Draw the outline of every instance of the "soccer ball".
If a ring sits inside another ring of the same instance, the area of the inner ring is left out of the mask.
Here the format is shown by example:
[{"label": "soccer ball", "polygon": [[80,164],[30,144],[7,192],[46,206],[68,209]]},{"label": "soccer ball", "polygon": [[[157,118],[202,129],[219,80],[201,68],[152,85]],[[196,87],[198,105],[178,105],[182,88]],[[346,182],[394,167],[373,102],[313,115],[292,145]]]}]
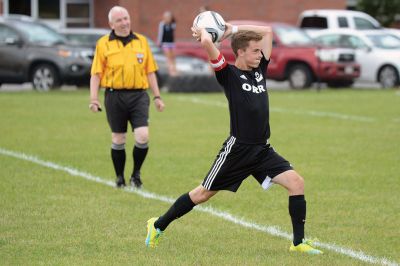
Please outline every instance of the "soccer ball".
[{"label": "soccer ball", "polygon": [[205,11],[196,16],[194,20],[193,25],[195,27],[205,28],[206,31],[212,36],[212,40],[214,43],[220,41],[225,31],[226,25],[225,27],[225,22],[221,15],[216,12],[212,11]]}]

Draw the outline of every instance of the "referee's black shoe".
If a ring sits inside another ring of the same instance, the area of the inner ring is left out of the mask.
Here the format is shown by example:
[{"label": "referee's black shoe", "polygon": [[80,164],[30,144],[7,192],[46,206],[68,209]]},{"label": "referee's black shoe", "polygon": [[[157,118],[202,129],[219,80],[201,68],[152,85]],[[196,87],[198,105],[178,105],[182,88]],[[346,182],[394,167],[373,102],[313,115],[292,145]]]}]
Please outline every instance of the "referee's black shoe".
[{"label": "referee's black shoe", "polygon": [[116,185],[118,188],[125,187],[126,183],[125,184],[125,180],[123,176],[117,176],[116,181]]},{"label": "referee's black shoe", "polygon": [[138,188],[139,190],[142,186],[142,182],[140,176],[140,171],[135,171],[132,175],[130,181],[131,186],[134,187]]}]

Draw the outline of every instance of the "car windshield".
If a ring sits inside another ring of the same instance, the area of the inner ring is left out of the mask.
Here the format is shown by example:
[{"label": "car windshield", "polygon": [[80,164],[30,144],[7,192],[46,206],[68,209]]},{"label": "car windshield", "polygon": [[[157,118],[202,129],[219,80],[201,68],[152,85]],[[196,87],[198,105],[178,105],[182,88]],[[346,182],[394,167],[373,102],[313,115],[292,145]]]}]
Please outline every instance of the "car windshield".
[{"label": "car windshield", "polygon": [[76,33],[78,34],[72,33],[68,33],[64,34],[71,44],[75,45],[79,45],[93,47],[95,46],[97,41],[103,35],[87,34],[82,34]]},{"label": "car windshield", "polygon": [[286,45],[312,45],[313,43],[312,39],[303,31],[299,29],[294,27],[278,26],[279,27],[275,27],[275,31],[282,43]]},{"label": "car windshield", "polygon": [[372,41],[372,42],[374,46],[385,49],[400,49],[400,39],[395,36],[388,34],[371,34],[366,36]]},{"label": "car windshield", "polygon": [[35,43],[61,44],[65,43],[65,41],[64,37],[55,31],[48,27],[41,24],[35,23],[30,23],[18,21],[14,21],[16,22],[12,24],[19,29],[19,30],[23,32],[30,42]]}]

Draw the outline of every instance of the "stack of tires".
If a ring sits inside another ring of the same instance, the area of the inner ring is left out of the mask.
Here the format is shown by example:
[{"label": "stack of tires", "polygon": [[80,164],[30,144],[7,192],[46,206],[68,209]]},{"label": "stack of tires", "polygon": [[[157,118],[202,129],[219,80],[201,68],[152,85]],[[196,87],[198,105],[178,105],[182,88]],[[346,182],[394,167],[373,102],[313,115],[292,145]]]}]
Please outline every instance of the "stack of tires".
[{"label": "stack of tires", "polygon": [[190,93],[195,92],[219,92],[223,91],[222,87],[219,84],[214,76],[178,76],[176,77],[169,77],[165,82],[163,88],[170,92],[186,92]]}]

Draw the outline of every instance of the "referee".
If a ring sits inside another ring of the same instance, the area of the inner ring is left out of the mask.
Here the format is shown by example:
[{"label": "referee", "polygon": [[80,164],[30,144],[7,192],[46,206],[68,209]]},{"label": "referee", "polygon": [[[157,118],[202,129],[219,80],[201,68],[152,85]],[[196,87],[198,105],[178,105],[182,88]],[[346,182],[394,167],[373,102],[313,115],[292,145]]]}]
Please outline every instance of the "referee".
[{"label": "referee", "polygon": [[140,175],[140,170],[148,151],[149,132],[148,125],[150,99],[147,90],[150,86],[153,93],[153,101],[158,111],[163,111],[164,104],[161,98],[155,73],[157,66],[146,38],[142,34],[132,33],[129,13],[124,7],[115,6],[110,9],[108,16],[111,33],[100,38],[97,43],[91,71],[90,88],[90,103],[89,107],[92,112],[102,111],[98,96],[99,87],[105,88],[105,99],[104,103],[107,115],[107,119],[112,132],[111,156],[116,175],[116,186],[121,187],[125,186],[124,172],[126,157],[125,147],[127,127],[129,121],[134,132],[135,142],[133,150],[133,158],[134,166],[130,181],[131,185],[138,188],[142,186]]}]

